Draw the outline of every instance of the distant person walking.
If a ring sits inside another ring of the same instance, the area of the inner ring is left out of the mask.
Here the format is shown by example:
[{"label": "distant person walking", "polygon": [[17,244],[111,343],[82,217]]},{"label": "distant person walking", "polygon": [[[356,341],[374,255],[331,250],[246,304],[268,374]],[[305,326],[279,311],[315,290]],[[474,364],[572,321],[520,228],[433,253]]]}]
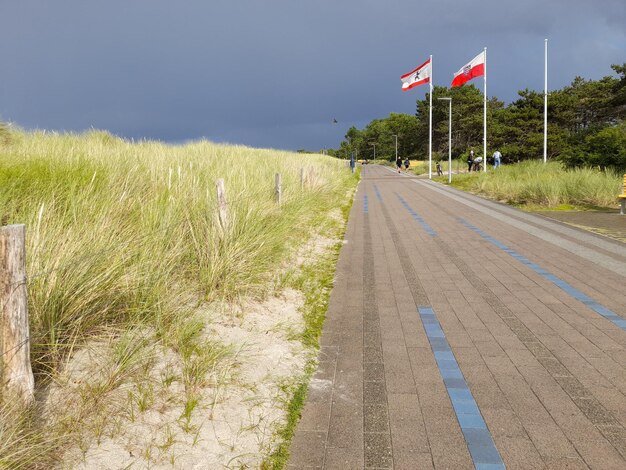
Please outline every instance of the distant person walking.
[{"label": "distant person walking", "polygon": [[502,156],[499,150],[496,150],[493,155],[494,161],[494,169],[499,167],[501,163],[501,156]]},{"label": "distant person walking", "polygon": [[441,163],[439,161],[436,163],[437,175],[442,177],[443,173],[441,166]]},{"label": "distant person walking", "polygon": [[468,168],[468,172],[471,172],[473,163],[474,163],[474,151],[475,150],[471,149],[467,159]]},{"label": "distant person walking", "polygon": [[410,165],[410,161],[408,157],[407,156],[404,162],[405,170],[407,172],[408,172]]},{"label": "distant person walking", "polygon": [[396,161],[396,165],[398,170],[398,173],[401,173],[402,165],[402,161],[401,157],[397,157]]}]

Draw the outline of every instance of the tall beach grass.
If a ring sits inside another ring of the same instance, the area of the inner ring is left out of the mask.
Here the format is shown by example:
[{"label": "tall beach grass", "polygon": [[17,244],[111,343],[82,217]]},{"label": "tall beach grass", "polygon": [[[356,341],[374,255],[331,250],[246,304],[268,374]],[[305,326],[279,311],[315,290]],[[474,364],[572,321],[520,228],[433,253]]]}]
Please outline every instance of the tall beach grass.
[{"label": "tall beach grass", "polygon": [[[341,161],[328,157],[214,144],[204,141],[176,147],[149,141],[131,143],[97,130],[83,135],[15,132],[0,148],[0,219],[3,225],[26,223],[29,306],[33,364],[40,391],[62,366],[71,352],[102,332],[123,331],[138,327],[155,332],[155,338],[173,349],[184,351],[184,332],[198,303],[219,299],[233,300],[241,296],[263,297],[273,289],[273,281],[295,248],[303,244],[330,210],[343,204],[356,180]],[[0,427],[0,435],[13,437],[0,444],[0,466],[15,468],[31,466],[32,454],[15,450],[26,444],[40,450],[50,441],[23,430],[38,422],[31,419],[28,426],[19,425],[13,430]],[[218,223],[215,181],[224,177],[231,220],[226,228]],[[283,202],[280,207],[274,200],[274,173],[282,175]],[[9,415],[8,407],[0,407],[0,422]],[[302,167],[306,178],[304,189],[299,182]]]},{"label": "tall beach grass", "polygon": [[[617,197],[621,192],[622,176],[612,171],[602,171],[592,168],[566,169],[558,162],[525,161],[517,164],[505,165],[495,170],[490,166],[487,172],[472,173],[453,175],[453,185],[463,189],[514,205],[545,208],[573,207],[580,208],[617,208]],[[447,181],[447,175],[440,179]]]}]

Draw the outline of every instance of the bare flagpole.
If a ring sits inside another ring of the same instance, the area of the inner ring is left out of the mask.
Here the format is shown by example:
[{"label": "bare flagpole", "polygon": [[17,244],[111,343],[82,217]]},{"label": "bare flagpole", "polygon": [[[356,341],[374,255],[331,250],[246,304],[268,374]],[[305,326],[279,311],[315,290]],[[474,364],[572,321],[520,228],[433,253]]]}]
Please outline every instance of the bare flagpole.
[{"label": "bare flagpole", "polygon": [[483,156],[483,171],[486,172],[487,170],[487,49],[485,46],[484,51],[484,133]]},{"label": "bare flagpole", "polygon": [[432,85],[433,77],[433,72],[432,55],[430,55],[430,79],[429,83],[430,87],[429,120],[429,179],[432,179],[432,105],[433,83]]},{"label": "bare flagpole", "polygon": [[543,163],[546,163],[548,160],[548,39],[544,40],[544,44],[543,81]]}]

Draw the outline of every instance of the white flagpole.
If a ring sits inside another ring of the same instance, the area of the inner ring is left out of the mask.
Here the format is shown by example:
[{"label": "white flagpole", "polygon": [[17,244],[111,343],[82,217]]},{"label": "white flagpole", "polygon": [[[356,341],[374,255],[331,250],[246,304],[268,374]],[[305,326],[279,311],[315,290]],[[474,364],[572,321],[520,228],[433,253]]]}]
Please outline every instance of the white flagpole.
[{"label": "white flagpole", "polygon": [[486,172],[487,170],[487,49],[485,46],[484,51],[484,128],[483,163],[483,171]]},{"label": "white flagpole", "polygon": [[430,61],[431,71],[429,84],[430,86],[429,121],[429,179],[432,179],[432,105],[433,83],[432,85],[433,79],[433,72],[432,55],[430,55]]},{"label": "white flagpole", "polygon": [[543,163],[546,163],[548,160],[548,42],[547,38],[544,42],[544,52],[543,75]]}]

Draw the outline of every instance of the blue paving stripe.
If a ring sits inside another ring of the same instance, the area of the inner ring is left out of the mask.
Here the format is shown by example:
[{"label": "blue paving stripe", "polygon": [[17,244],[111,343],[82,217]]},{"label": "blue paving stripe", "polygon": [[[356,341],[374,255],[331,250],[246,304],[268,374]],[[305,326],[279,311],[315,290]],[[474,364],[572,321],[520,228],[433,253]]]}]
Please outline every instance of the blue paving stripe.
[{"label": "blue paving stripe", "polygon": [[479,464],[475,466],[476,470],[504,470],[507,468],[502,464]]},{"label": "blue paving stripe", "polygon": [[433,237],[437,235],[435,231],[426,223],[422,217],[417,214],[399,194],[395,193],[398,198],[404,207],[406,208],[413,218],[413,219],[417,221],[427,233]]},{"label": "blue paving stripe", "polygon": [[368,196],[366,195],[364,195],[363,207],[364,213],[368,213]]},{"label": "blue paving stripe", "polygon": [[465,380],[454,355],[446,339],[443,331],[432,308],[428,307],[417,307],[441,375],[474,464],[476,470],[505,470],[505,466],[496,448],[491,435],[481,414],[477,404]]},{"label": "blue paving stripe", "polygon": [[589,307],[597,313],[613,323],[621,329],[626,330],[626,319],[624,319],[609,309],[592,299],[585,294],[569,284],[505,245],[463,219],[457,218],[460,223],[478,234],[483,238],[504,251],[561,289],[568,294]]},{"label": "blue paving stripe", "polygon": [[377,186],[378,185],[374,185],[374,188],[377,199],[382,203],[383,201],[382,197]]}]

